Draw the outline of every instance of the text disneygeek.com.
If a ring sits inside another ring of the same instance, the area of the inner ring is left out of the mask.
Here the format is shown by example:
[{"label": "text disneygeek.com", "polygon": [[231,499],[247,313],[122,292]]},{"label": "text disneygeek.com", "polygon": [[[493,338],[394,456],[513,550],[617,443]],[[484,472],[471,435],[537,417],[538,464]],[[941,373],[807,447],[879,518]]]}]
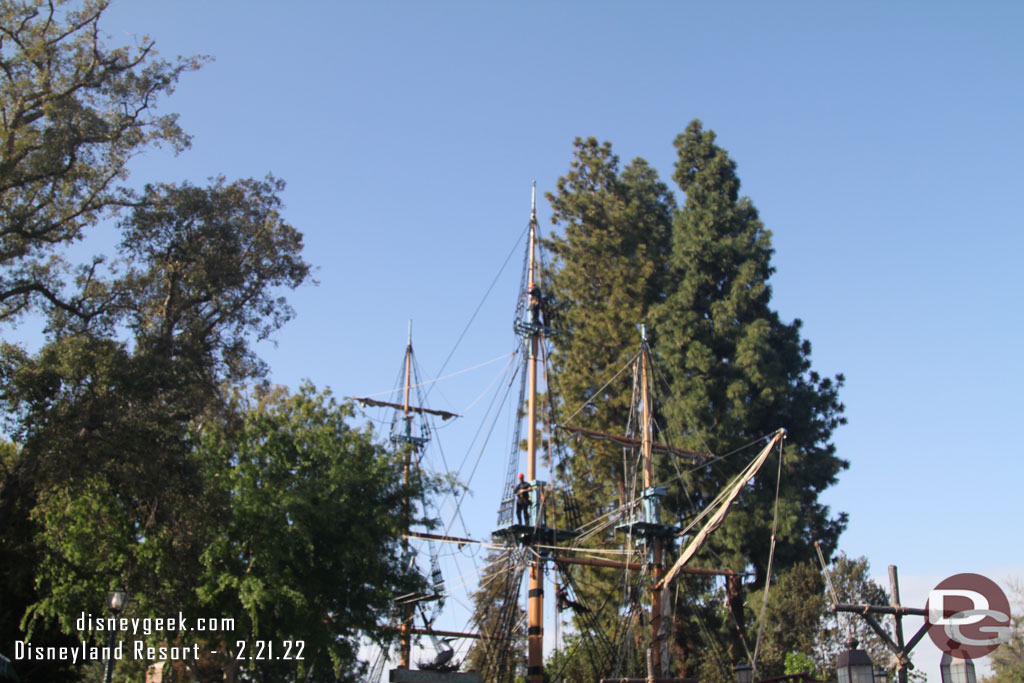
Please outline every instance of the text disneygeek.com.
[{"label": "text disneygeek.com", "polygon": [[[82,612],[75,623],[83,641],[76,646],[35,646],[31,641],[15,640],[13,650],[14,660],[67,661],[72,663],[132,659],[154,661],[179,660],[194,660],[207,653],[211,655],[226,654],[238,660],[302,660],[305,644],[303,640],[236,640],[231,652],[201,649],[197,642],[181,645],[182,635],[189,632],[227,632],[235,629],[235,619],[210,617],[189,619],[179,612],[177,616],[140,618],[130,617],[98,617]],[[149,640],[137,638],[119,639],[120,634],[135,636],[151,636],[155,634],[166,634],[178,644],[154,644]],[[96,645],[86,642],[93,639],[104,640],[106,635],[108,644]],[[223,637],[222,643],[231,643],[230,639]]]}]

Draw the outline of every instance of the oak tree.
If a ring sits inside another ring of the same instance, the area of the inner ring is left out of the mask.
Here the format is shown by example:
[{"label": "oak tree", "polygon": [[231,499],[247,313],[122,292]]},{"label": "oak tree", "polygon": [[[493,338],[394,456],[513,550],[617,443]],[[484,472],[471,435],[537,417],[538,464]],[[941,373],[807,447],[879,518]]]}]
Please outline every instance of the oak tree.
[{"label": "oak tree", "polygon": [[156,112],[158,100],[172,92],[181,73],[198,68],[204,59],[196,57],[167,61],[159,59],[150,40],[134,46],[108,47],[99,23],[108,1],[90,0],[80,3],[39,0],[6,0],[0,4],[0,321],[10,321],[41,300],[75,313],[81,304],[62,294],[63,264],[58,249],[80,239],[87,228],[136,200],[124,184],[131,159],[148,148],[162,144],[176,151],[186,148],[190,140],[177,124],[176,115]]}]

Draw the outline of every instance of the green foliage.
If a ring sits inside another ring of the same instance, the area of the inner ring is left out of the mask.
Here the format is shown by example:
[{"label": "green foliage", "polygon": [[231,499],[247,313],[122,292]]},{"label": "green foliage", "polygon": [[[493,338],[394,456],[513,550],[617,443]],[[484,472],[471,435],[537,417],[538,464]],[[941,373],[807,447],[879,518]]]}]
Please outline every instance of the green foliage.
[{"label": "green foliage", "polygon": [[[751,201],[740,196],[735,164],[715,142],[715,135],[695,120],[675,140],[678,156],[674,177],[687,199],[674,220],[670,292],[657,310],[658,352],[671,386],[671,400],[666,402],[665,413],[669,423],[689,426],[680,440],[684,446],[723,454],[783,426],[787,431],[776,558],[780,569],[813,555],[811,540],[819,540],[829,555],[845,523],[845,515],[831,517],[827,507],[818,502],[818,493],[834,483],[845,462],[836,457],[831,432],[844,421],[837,393],[843,377],[823,378],[810,369],[810,343],[800,338],[800,320],[785,324],[770,307],[771,241]],[[759,585],[763,583],[769,551],[775,493],[775,476],[759,476],[711,542],[726,564],[735,568],[754,565]],[[691,498],[700,508],[745,464],[735,457],[686,477]]]},{"label": "green foliage", "polygon": [[[301,236],[277,217],[279,183],[242,181],[227,186],[220,180],[208,189],[164,187],[149,192],[150,201],[125,219],[123,251],[130,263],[125,276],[102,283],[93,280],[79,301],[98,303],[104,314],[93,317],[69,316],[60,308],[52,311],[49,340],[34,357],[15,347],[4,346],[0,374],[9,421],[8,431],[22,444],[21,460],[0,489],[0,521],[18,512],[38,524],[39,543],[47,550],[38,580],[47,597],[36,604],[33,612],[57,617],[89,595],[101,594],[109,587],[94,585],[133,575],[156,576],[158,567],[175,565],[157,551],[164,533],[191,545],[197,538],[195,515],[205,513],[197,465],[190,460],[189,424],[221,405],[221,383],[260,375],[262,368],[249,351],[249,337],[266,335],[286,320],[290,310],[274,290],[281,285],[295,287],[304,280],[309,268],[301,258]],[[112,544],[99,556],[93,538],[98,534]],[[123,328],[134,334],[126,341],[111,336]],[[154,589],[174,583],[165,575]]]},{"label": "green foliage", "polygon": [[561,648],[553,653],[545,664],[545,680],[560,683],[591,683],[612,675],[602,664],[607,661],[607,654],[602,652],[590,634],[584,635],[574,633],[566,637]]},{"label": "green foliage", "polygon": [[[661,297],[665,283],[673,199],[653,169],[639,158],[620,172],[618,157],[612,153],[610,144],[576,138],[569,175],[558,180],[556,193],[547,195],[553,207],[552,221],[562,227],[562,234],[553,236],[548,243],[555,257],[550,278],[560,332],[552,356],[558,391],[568,411],[575,411],[584,400],[600,405],[600,411],[586,409],[578,414],[573,424],[603,431],[622,432],[628,420],[631,403],[629,391],[621,391],[622,384],[598,396],[601,385],[630,360],[640,345],[636,325],[647,319],[651,308]],[[571,460],[567,471],[578,499],[589,502],[587,514],[614,499],[624,504],[626,495],[620,448],[607,444],[588,444],[587,456]]]},{"label": "green foliage", "polygon": [[[814,555],[810,542],[818,539],[829,556],[846,522],[845,514],[833,515],[817,498],[847,464],[836,456],[830,435],[844,420],[838,396],[843,377],[823,378],[811,369],[809,343],[800,336],[800,321],[784,322],[771,307],[772,241],[749,198],[741,197],[735,162],[715,142],[715,135],[694,120],[675,141],[678,157],[674,178],[686,200],[681,208],[647,163],[638,158],[622,171],[609,143],[577,139],[569,172],[549,197],[560,233],[548,240],[555,258],[548,274],[561,334],[554,337],[552,392],[570,424],[621,434],[630,420],[629,375],[601,390],[640,346],[635,326],[646,321],[652,344],[656,391],[656,415],[658,440],[695,451],[725,454],[783,426],[789,431],[783,457],[775,572],[783,572]],[[766,579],[776,489],[773,460],[745,491],[696,563],[755,570],[755,588]],[[696,672],[713,677],[728,669],[703,641],[710,632],[733,641],[736,621],[725,608],[724,594],[708,582],[682,579],[692,584],[675,606],[675,658],[685,663],[676,673]],[[631,497],[630,468],[620,447],[606,443],[576,443],[561,467],[589,514]],[[745,464],[743,457],[723,459],[708,467],[692,468],[666,457],[656,461],[657,480],[677,482],[666,501],[667,514],[683,517],[706,506]],[[606,575],[588,571],[588,582],[606,594],[613,589]],[[609,630],[616,617],[611,611],[601,617]],[[777,669],[784,668],[785,651],[778,651]]]},{"label": "green foliage", "polygon": [[1009,642],[1003,643],[990,655],[992,674],[984,679],[983,683],[1012,683],[1024,680],[1024,613],[1024,583],[1019,579],[1010,583],[1013,591],[1014,603],[1011,618],[1011,636]]},{"label": "green foliage", "polygon": [[301,235],[278,216],[280,181],[216,181],[206,188],[164,185],[147,189],[144,201],[122,220],[122,274],[93,267],[80,279],[74,309],[52,305],[46,343],[34,355],[8,343],[0,347],[0,383],[7,430],[22,447],[0,481],[0,526],[24,532],[5,534],[0,552],[6,557],[32,557],[36,568],[30,585],[20,576],[10,576],[8,599],[26,618],[0,625],[5,634],[25,629],[32,637],[70,633],[74,616],[84,608],[101,614],[104,592],[120,584],[133,594],[132,609],[143,615],[194,609],[194,591],[212,522],[222,518],[226,499],[215,494],[194,449],[193,425],[223,419],[225,383],[261,378],[266,369],[250,350],[251,339],[268,336],[292,315],[279,290],[305,282],[309,267],[301,257]]},{"label": "green foliage", "polygon": [[814,661],[812,657],[801,652],[791,652],[786,654],[784,673],[786,675],[805,673],[810,674],[812,678],[817,678],[818,676],[815,670]]},{"label": "green foliage", "polygon": [[186,439],[187,424],[203,407],[172,402],[182,387],[149,375],[150,357],[131,353],[123,343],[83,333],[55,338],[32,357],[13,347],[4,347],[1,379],[12,432],[22,445],[16,461],[0,483],[0,515],[12,528],[24,530],[24,534],[3,534],[3,554],[32,557],[34,566],[31,586],[21,582],[5,586],[6,597],[26,618],[3,624],[4,631],[21,628],[34,639],[54,628],[72,634],[74,617],[82,610],[102,614],[105,591],[121,585],[130,589],[135,609],[163,612],[180,608],[194,583],[205,520],[216,517],[216,501],[208,497]]},{"label": "green foliage", "polygon": [[176,360],[187,358],[195,371],[203,363],[230,382],[261,376],[266,370],[249,349],[250,338],[265,339],[291,318],[293,311],[276,291],[281,287],[296,288],[307,279],[310,266],[301,259],[302,235],[279,215],[284,182],[269,176],[263,181],[248,179],[227,183],[224,178],[215,179],[209,187],[196,187],[189,184],[147,186],[142,204],[124,221],[122,249],[134,266],[116,286],[123,291],[120,305],[128,308],[129,321],[140,345]]},{"label": "green foliage", "polygon": [[[757,673],[765,678],[809,671],[816,679],[835,680],[835,663],[840,653],[846,649],[846,640],[851,634],[858,639],[860,648],[865,650],[877,665],[885,666],[892,659],[889,651],[863,618],[849,614],[835,614],[831,611],[832,599],[823,575],[814,561],[799,563],[780,573],[770,588],[763,624],[758,624],[762,637]],[[870,578],[870,565],[865,557],[852,559],[840,553],[829,566],[829,573],[839,601],[843,603],[885,605],[890,604],[887,591]],[[753,591],[747,599],[748,612],[760,617],[763,598],[763,591]],[[891,633],[890,620],[883,620],[882,627]]]},{"label": "green foliage", "polygon": [[[758,674],[765,677],[816,670],[815,662],[809,660],[809,665],[804,669],[790,671],[791,658],[797,653],[804,658],[810,656],[802,653],[816,653],[822,621],[826,613],[825,584],[816,562],[808,561],[796,564],[781,573],[770,589],[763,627],[758,627],[762,634],[762,640],[758,663]],[[748,604],[759,617],[763,601],[763,590],[750,593]]]},{"label": "green foliage", "polygon": [[[292,518],[269,528],[307,545],[276,544],[280,562],[313,562],[333,572],[341,555],[308,540],[317,534],[338,546],[338,515],[357,516],[350,488],[345,504],[326,499],[313,509],[272,497],[258,470],[264,464],[298,492],[301,478],[275,461],[220,460],[196,445],[213,433],[244,435],[250,423],[228,403],[226,386],[263,378],[267,369],[251,350],[253,340],[267,338],[293,315],[280,290],[297,287],[309,278],[300,233],[280,217],[282,181],[213,179],[208,186],[158,184],[136,193],[123,186],[131,157],[158,144],[182,151],[190,142],[172,114],[156,114],[154,107],[184,72],[199,67],[201,58],[160,61],[148,40],[135,47],[106,47],[99,27],[106,0],[79,3],[0,0],[0,297],[0,321],[10,322],[34,306],[48,317],[44,343],[35,353],[6,343],[0,346],[0,398],[5,430],[18,443],[4,445],[0,462],[0,635],[6,643],[28,636],[37,646],[76,643],[73,621],[82,610],[102,615],[105,591],[116,586],[130,591],[129,616],[184,612],[187,619],[209,614],[210,601],[245,607],[250,633],[283,633],[294,624],[284,617],[306,605],[336,629],[329,643],[321,631],[307,629],[319,676],[351,663],[351,632],[373,618],[376,603],[367,599],[372,581],[344,589],[358,607],[324,599],[322,579],[308,573],[290,582],[273,575],[273,563],[266,557],[233,583],[230,565],[214,576],[214,553],[230,530],[256,538],[256,527],[275,520],[253,516],[263,494],[267,505],[282,504]],[[339,497],[343,486],[335,461],[343,447],[375,468],[387,467],[366,434],[343,427],[348,410],[306,390],[298,397],[267,403],[267,418],[282,435],[304,418],[306,432],[295,433]],[[113,261],[97,256],[65,282],[67,267],[55,253],[86,234],[88,228],[117,213],[122,240]],[[389,550],[395,536],[392,520],[383,528],[366,524],[345,535],[350,549]],[[80,674],[56,661],[22,671],[23,680],[70,681]],[[394,492],[368,490],[367,505],[393,505]],[[401,583],[378,562],[366,564],[386,587]],[[371,473],[347,462],[360,496]],[[303,483],[307,502],[314,483]]]},{"label": "green foliage", "polygon": [[255,402],[246,402],[241,423],[203,428],[196,450],[218,495],[229,500],[226,513],[202,555],[198,597],[210,614],[236,615],[238,621],[228,643],[228,655],[234,656],[233,640],[305,640],[306,660],[295,662],[244,662],[244,671],[263,680],[291,680],[288,672],[302,680],[331,680],[354,671],[358,635],[368,633],[384,637],[378,630],[395,596],[423,589],[421,583],[400,565],[399,541],[404,528],[404,499],[417,497],[422,492],[400,485],[400,459],[373,443],[371,432],[349,428],[352,406],[335,402],[328,392],[317,393],[308,383],[292,396],[279,390],[260,394]]},{"label": "green foliage", "polygon": [[[851,614],[833,614],[829,608],[822,615],[818,641],[815,651],[819,670],[831,677],[835,677],[835,663],[840,653],[846,649],[845,642],[850,635],[857,637],[859,648],[865,650],[877,665],[887,666],[893,656],[862,617]],[[829,570],[832,583],[840,603],[884,605],[890,604],[888,591],[870,578],[870,565],[866,557],[850,558],[841,552],[833,561]],[[885,619],[882,624],[883,628],[891,634],[891,619]]]},{"label": "green foliage", "polygon": [[[629,421],[632,403],[626,371],[621,382],[602,390],[602,385],[629,362],[639,348],[640,337],[635,325],[645,320],[664,290],[674,200],[653,169],[640,158],[622,168],[610,144],[576,138],[569,174],[558,180],[556,192],[548,195],[553,210],[552,221],[563,228],[547,242],[555,258],[548,273],[558,335],[554,337],[552,388],[574,426],[621,434]],[[584,519],[598,517],[610,503],[621,506],[631,494],[621,448],[608,442],[576,442],[573,457],[562,461],[560,475],[568,483]],[[582,581],[600,595],[621,593],[615,572],[577,567]],[[611,634],[621,617],[612,601],[598,600],[592,607],[602,606],[595,616]],[[567,661],[582,656],[579,646],[561,655]],[[596,538],[595,543],[605,543],[608,538]],[[578,410],[585,401],[593,403]]]},{"label": "green foliage", "polygon": [[0,162],[0,320],[10,320],[40,299],[76,312],[81,310],[77,302],[61,300],[61,264],[55,249],[82,236],[83,230],[134,199],[122,185],[130,158],[155,145],[166,144],[179,151],[190,142],[171,114],[158,115],[154,109],[160,97],[171,93],[181,73],[199,68],[203,59],[191,58],[167,62],[156,58],[152,43],[145,41],[138,46],[109,48],[103,43],[99,22],[107,0],[88,0],[82,3],[4,0],[0,5],[0,137],[3,152]]},{"label": "green foliage", "polygon": [[526,615],[519,603],[520,592],[525,565],[524,555],[513,550],[498,551],[493,549],[486,557],[487,564],[482,572],[478,588],[472,595],[474,606],[472,623],[477,632],[491,637],[474,641],[465,659],[462,670],[479,672],[488,680],[511,680],[525,675],[527,639],[523,630],[515,627],[525,620]]}]

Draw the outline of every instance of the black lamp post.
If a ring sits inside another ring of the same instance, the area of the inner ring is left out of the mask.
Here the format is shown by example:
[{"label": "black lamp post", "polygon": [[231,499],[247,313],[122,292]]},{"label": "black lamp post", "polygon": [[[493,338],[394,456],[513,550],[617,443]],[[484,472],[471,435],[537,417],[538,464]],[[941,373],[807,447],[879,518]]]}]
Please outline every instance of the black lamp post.
[{"label": "black lamp post", "polygon": [[[116,618],[122,611],[127,600],[127,593],[123,590],[116,590],[109,593],[107,605],[110,611]],[[104,677],[105,683],[112,683],[113,664],[115,645],[116,629],[109,629],[110,633],[108,642],[109,648],[109,652]]]},{"label": "black lamp post", "polygon": [[733,667],[736,683],[753,683],[753,668],[743,660],[741,660]]},{"label": "black lamp post", "polygon": [[837,662],[838,683],[874,683],[874,665],[868,654],[863,650],[857,649],[858,640],[852,636],[846,642],[847,651],[840,653]]}]

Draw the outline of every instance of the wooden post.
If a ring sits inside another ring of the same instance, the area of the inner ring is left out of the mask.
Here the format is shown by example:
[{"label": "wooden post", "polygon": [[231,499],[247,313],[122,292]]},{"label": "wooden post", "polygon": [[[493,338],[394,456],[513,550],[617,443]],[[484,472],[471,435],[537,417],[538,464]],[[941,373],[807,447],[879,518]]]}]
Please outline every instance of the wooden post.
[{"label": "wooden post", "polygon": [[[831,611],[859,614],[894,655],[898,683],[908,683],[910,671],[913,667],[908,655],[926,634],[928,629],[927,619],[909,641],[905,641],[902,620],[903,616],[927,616],[926,609],[909,607],[900,604],[900,599],[897,568],[890,564],[889,571],[891,598],[891,605],[843,604],[834,604]],[[892,615],[894,622],[894,638],[889,636],[874,615]]]},{"label": "wooden post", "polygon": [[742,575],[731,575],[726,577],[727,599],[727,606],[735,621],[736,632],[730,643],[730,662],[734,664],[745,657],[743,642],[745,638],[745,618],[743,604]]},{"label": "wooden post", "polygon": [[[411,421],[410,402],[412,349],[410,320],[409,340],[406,351],[404,394],[403,410],[404,414],[406,443],[404,444],[405,460],[403,468],[403,486],[408,487],[410,479],[412,449],[411,434]],[[410,602],[404,606],[400,635],[400,668],[410,669],[411,664],[411,641],[410,632],[413,626],[414,612],[414,605]],[[411,527],[411,503],[406,493],[403,502],[404,524],[407,533]],[[410,545],[407,536],[403,536],[402,543],[403,561],[408,561]]]},{"label": "wooden post", "polygon": [[[894,565],[889,565],[888,569],[889,573],[891,600],[891,605],[895,608],[901,605],[900,598],[897,567]],[[896,638],[896,643],[900,651],[904,651],[906,647],[904,636],[902,620],[902,614],[897,612],[893,614],[894,631]],[[907,667],[902,658],[898,660],[896,671],[899,683],[908,683],[908,674]]]},{"label": "wooden post", "polygon": [[[531,683],[543,683],[543,560],[534,552],[530,561],[528,591],[528,657],[527,680]],[[540,331],[536,325],[531,328],[528,364],[527,447],[527,476],[531,484],[536,481],[536,421],[537,365]],[[535,286],[535,270],[534,255],[536,236],[535,186],[531,215],[529,242],[528,293],[530,308],[540,304],[533,301]],[[538,505],[536,509],[538,518],[531,520],[534,526],[541,526],[543,509]],[[531,322],[540,324],[533,318],[531,309]],[[535,493],[540,503],[539,491]]]},{"label": "wooden post", "polygon": [[[649,351],[646,340],[646,331],[644,328],[640,359],[641,369],[641,388],[643,405],[642,430],[642,450],[644,470],[644,496],[653,495],[652,489],[654,485],[652,449],[653,433],[650,389],[648,379]],[[651,593],[651,645],[652,671],[657,678],[666,674],[667,657],[663,656],[663,638],[662,589],[653,589]],[[650,539],[652,546],[652,585],[659,585],[664,571],[662,553],[662,538],[655,533]],[[656,524],[661,520],[645,520]]]}]

